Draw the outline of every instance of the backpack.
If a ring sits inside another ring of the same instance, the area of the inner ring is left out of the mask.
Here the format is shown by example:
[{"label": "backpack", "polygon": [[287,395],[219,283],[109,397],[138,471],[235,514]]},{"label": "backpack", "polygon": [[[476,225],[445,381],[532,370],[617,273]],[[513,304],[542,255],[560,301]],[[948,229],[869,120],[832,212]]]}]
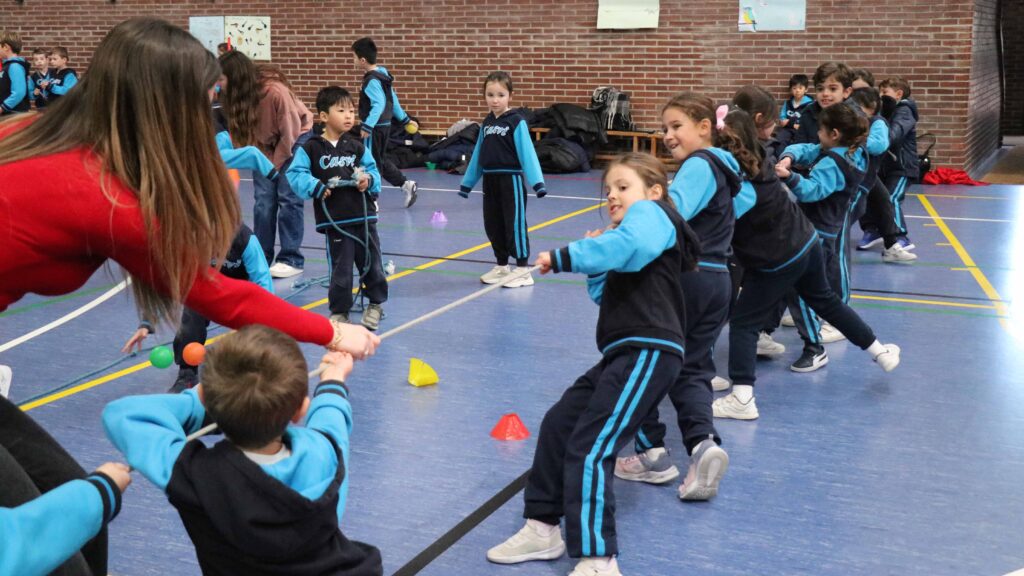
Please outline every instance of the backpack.
[{"label": "backpack", "polygon": [[563,138],[544,138],[534,144],[536,153],[543,172],[548,173],[558,173],[589,172],[590,168],[586,151],[578,144]]},{"label": "backpack", "polygon": [[631,119],[630,98],[628,94],[610,86],[602,86],[594,90],[589,109],[598,115],[601,126],[606,130],[633,131],[635,127]]},{"label": "backpack", "polygon": [[920,181],[923,181],[926,174],[932,170],[930,157],[930,153],[937,143],[937,139],[935,135],[929,132],[928,133],[924,133],[919,136],[919,141],[926,138],[930,138],[932,142],[927,147],[924,152],[918,154],[920,172],[919,173]]}]

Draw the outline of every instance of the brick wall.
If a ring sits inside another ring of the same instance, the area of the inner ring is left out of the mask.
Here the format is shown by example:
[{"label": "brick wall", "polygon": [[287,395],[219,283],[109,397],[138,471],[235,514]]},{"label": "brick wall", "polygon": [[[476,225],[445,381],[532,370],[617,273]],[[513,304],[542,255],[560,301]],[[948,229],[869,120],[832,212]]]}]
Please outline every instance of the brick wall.
[{"label": "brick wall", "polygon": [[976,0],[975,4],[972,37],[972,53],[970,73],[970,90],[968,108],[967,128],[963,144],[965,156],[964,166],[966,171],[971,172],[987,159],[999,146],[1001,101],[997,44],[998,40],[997,4],[1000,0]]},{"label": "brick wall", "polygon": [[[359,75],[353,68],[348,45],[359,35],[373,35],[382,48],[381,63],[395,72],[404,108],[422,118],[426,127],[443,127],[462,117],[481,118],[486,111],[480,95],[482,79],[489,70],[505,69],[516,79],[515,104],[539,107],[559,102],[587,103],[593,87],[611,84],[631,93],[636,122],[645,127],[658,128],[657,108],[674,90],[693,89],[724,100],[741,84],[755,82],[784,97],[788,76],[796,72],[811,74],[818,63],[833,58],[873,70],[878,78],[898,73],[908,77],[921,110],[921,129],[939,135],[936,163],[961,166],[989,153],[990,137],[973,131],[968,139],[968,102],[986,107],[980,116],[988,122],[991,96],[986,90],[971,90],[972,82],[987,79],[971,74],[974,9],[973,0],[810,0],[806,32],[741,34],[736,31],[737,0],[663,1],[659,29],[621,32],[595,30],[597,0],[363,0],[356,11],[350,4],[309,0],[279,1],[193,0],[184,1],[120,0],[115,4],[98,0],[30,0],[19,6],[6,5],[0,23],[21,30],[28,48],[60,42],[70,48],[74,65],[82,67],[104,32],[119,21],[136,15],[158,15],[186,27],[190,15],[264,15],[272,17],[273,59],[286,67],[303,98],[311,102],[317,88],[330,82],[357,88]],[[974,50],[974,61],[984,61],[984,54]]]},{"label": "brick wall", "polygon": [[1002,127],[1004,135],[1024,135],[1024,3],[1020,0],[1002,0],[1003,57],[1004,61],[1005,99],[1002,118]]}]

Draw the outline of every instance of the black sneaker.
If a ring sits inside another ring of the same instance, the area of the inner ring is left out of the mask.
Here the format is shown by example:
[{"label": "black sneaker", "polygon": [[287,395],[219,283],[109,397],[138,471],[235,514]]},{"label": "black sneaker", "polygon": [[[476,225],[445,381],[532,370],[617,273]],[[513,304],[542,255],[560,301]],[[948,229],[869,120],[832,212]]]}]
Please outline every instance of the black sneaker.
[{"label": "black sneaker", "polygon": [[827,365],[828,361],[827,353],[823,349],[819,351],[811,349],[812,350],[805,349],[799,359],[790,366],[790,369],[795,372],[802,373],[813,372]]},{"label": "black sneaker", "polygon": [[179,371],[177,379],[167,393],[176,394],[192,388],[198,383],[198,375],[196,371],[192,369],[186,369],[184,368]]}]

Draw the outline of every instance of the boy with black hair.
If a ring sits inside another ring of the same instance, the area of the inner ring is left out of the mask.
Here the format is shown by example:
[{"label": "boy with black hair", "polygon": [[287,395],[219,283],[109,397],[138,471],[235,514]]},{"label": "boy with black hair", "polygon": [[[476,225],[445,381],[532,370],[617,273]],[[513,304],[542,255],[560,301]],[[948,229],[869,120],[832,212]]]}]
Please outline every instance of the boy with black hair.
[{"label": "boy with black hair", "polygon": [[32,64],[32,70],[29,85],[30,94],[29,98],[33,101],[37,110],[41,110],[45,108],[48,102],[49,96],[48,90],[41,85],[49,82],[52,77],[52,72],[49,67],[48,54],[46,50],[42,49],[37,49],[33,51]]},{"label": "boy with black hair", "polygon": [[[198,561],[204,574],[342,574],[350,576],[379,576],[383,572],[379,550],[371,546],[348,540],[338,527],[346,504],[352,410],[345,381],[354,363],[349,355],[332,351],[322,358],[323,373],[311,401],[308,395],[307,363],[296,341],[284,334],[262,325],[251,325],[224,337],[207,352],[200,386],[181,394],[133,396],[111,402],[102,413],[106,434],[132,465],[166,493],[171,504],[176,508],[196,548]],[[216,423],[226,438],[210,447],[199,440],[185,441],[188,434],[198,431],[209,418]]]},{"label": "boy with black hair", "polygon": [[0,115],[5,115],[30,111],[29,75],[27,63],[19,55],[22,49],[22,42],[19,34],[11,30],[5,29],[0,31],[0,61],[2,65],[0,69]]},{"label": "boy with black hair", "polygon": [[[916,127],[919,117],[916,103],[911,97],[911,87],[903,77],[893,76],[882,81],[879,85],[881,96],[881,114],[889,123],[889,153],[884,155],[879,178],[889,192],[895,229],[898,233],[897,242],[903,250],[912,250],[915,246],[908,238],[905,218],[902,207],[907,188],[919,181],[919,160],[917,154],[917,142]],[[883,241],[882,229],[887,227],[880,221],[887,217],[878,211],[869,209],[861,221],[861,226],[865,233],[858,245],[858,250],[867,250]]]},{"label": "boy with black hair", "polygon": [[364,143],[371,152],[381,174],[391,185],[401,187],[405,195],[404,207],[409,208],[417,201],[417,183],[409,179],[388,159],[388,147],[392,117],[405,126],[417,127],[402,108],[393,87],[394,79],[385,67],[377,65],[378,48],[372,38],[364,37],[355,41],[351,47],[356,65],[364,72],[358,105],[361,135]]},{"label": "boy with black hair", "polygon": [[370,147],[350,133],[355,121],[355,103],[350,93],[341,87],[331,86],[319,90],[316,102],[317,112],[324,129],[322,134],[314,136],[298,149],[286,173],[289,184],[299,197],[313,200],[317,231],[325,235],[331,267],[328,297],[331,318],[340,322],[348,322],[352,301],[352,263],[358,266],[361,284],[370,303],[363,315],[362,324],[370,330],[377,330],[383,315],[382,305],[388,298],[388,286],[381,259],[380,242],[376,226],[378,217],[376,203],[380,190],[380,176]]},{"label": "boy with black hair", "polygon": [[52,79],[46,83],[46,87],[49,93],[49,99],[51,103],[67,94],[78,82],[78,78],[76,72],[71,68],[67,66],[69,59],[68,51],[65,47],[57,46],[50,53],[49,59],[50,65],[53,70],[52,75]]},{"label": "boy with black hair", "polygon": [[781,108],[778,121],[779,127],[775,138],[784,145],[792,140],[800,125],[801,116],[805,109],[813,103],[813,99],[806,95],[809,85],[809,78],[804,74],[794,74],[789,80],[789,90],[792,98],[786,100]]}]

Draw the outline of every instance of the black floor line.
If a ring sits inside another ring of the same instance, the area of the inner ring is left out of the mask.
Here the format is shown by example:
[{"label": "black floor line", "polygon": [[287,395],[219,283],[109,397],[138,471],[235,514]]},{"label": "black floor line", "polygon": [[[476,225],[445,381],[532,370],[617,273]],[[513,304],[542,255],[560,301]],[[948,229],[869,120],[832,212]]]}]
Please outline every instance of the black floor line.
[{"label": "black floor line", "polygon": [[394,573],[393,576],[411,576],[418,573],[490,516],[494,512],[502,506],[525,487],[530,470],[527,470],[487,501],[427,547]]}]

